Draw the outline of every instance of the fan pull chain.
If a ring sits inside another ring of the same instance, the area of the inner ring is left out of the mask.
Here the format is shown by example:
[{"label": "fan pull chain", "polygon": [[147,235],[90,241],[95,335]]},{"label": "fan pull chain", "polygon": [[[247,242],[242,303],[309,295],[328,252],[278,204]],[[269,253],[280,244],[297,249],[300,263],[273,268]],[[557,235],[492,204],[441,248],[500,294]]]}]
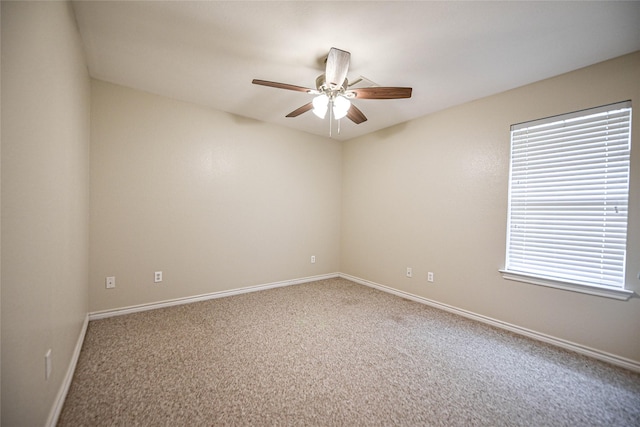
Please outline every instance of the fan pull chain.
[{"label": "fan pull chain", "polygon": [[330,126],[329,133],[330,139],[332,136],[332,131],[333,113],[333,108],[331,101],[329,104],[329,122]]}]

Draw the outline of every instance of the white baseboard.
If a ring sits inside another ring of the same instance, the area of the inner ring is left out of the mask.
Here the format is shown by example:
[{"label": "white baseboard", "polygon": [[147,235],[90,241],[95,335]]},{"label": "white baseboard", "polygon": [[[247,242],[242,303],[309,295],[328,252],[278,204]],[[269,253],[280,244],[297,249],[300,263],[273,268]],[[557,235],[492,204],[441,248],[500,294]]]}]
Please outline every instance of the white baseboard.
[{"label": "white baseboard", "polygon": [[216,292],[181,298],[174,299],[151,303],[138,305],[115,309],[106,310],[89,313],[89,320],[94,320],[128,314],[150,310],[196,302],[225,297],[275,288],[305,283],[339,277],[341,273],[329,273],[331,274],[320,275],[265,284],[223,291]]},{"label": "white baseboard", "polygon": [[86,315],[79,335],[68,367],[66,373],[48,417],[46,424],[47,427],[55,427],[62,411],[64,403],[70,387],[76,368],[79,357],[87,330],[89,320],[89,316]]},{"label": "white baseboard", "polygon": [[540,341],[550,344],[619,366],[636,372],[640,372],[640,362],[615,355],[545,334],[475,313],[409,293],[363,279],[346,274],[340,272],[339,276],[345,279],[367,286],[439,309],[500,328]]}]

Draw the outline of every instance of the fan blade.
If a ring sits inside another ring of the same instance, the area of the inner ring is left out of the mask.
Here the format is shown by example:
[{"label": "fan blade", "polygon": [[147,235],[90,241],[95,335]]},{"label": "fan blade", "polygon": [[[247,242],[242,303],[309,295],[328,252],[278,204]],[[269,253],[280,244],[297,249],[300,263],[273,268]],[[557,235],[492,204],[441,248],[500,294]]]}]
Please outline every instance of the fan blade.
[{"label": "fan blade", "polygon": [[276,88],[296,91],[310,93],[315,90],[299,86],[289,84],[274,82],[263,80],[254,79],[252,82],[254,84],[272,87]]},{"label": "fan blade", "polygon": [[349,91],[355,94],[356,99],[393,99],[410,98],[412,93],[412,88],[408,87],[371,87],[369,88],[365,88],[353,89]]},{"label": "fan blade", "polygon": [[285,116],[288,117],[296,117],[312,109],[314,107],[313,106],[312,102],[310,102],[306,104],[293,111],[287,115]]},{"label": "fan blade", "polygon": [[349,66],[350,58],[350,53],[336,48],[331,48],[327,57],[326,66],[325,79],[327,84],[332,89],[340,88],[343,84],[346,78]]},{"label": "fan blade", "polygon": [[347,113],[346,117],[352,121],[356,124],[359,124],[367,120],[366,116],[362,113],[363,112],[354,105],[352,103]]}]

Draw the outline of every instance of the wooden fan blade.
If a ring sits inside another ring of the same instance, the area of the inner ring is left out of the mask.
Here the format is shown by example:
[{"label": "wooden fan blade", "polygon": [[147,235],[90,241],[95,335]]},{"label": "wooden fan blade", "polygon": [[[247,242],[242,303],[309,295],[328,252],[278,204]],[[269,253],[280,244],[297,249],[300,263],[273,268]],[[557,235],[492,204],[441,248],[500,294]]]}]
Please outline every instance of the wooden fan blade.
[{"label": "wooden fan blade", "polygon": [[350,53],[336,48],[331,48],[328,55],[326,64],[325,79],[327,84],[331,89],[339,88],[342,86],[347,75],[350,61]]},{"label": "wooden fan blade", "polygon": [[372,87],[368,88],[361,88],[349,90],[356,95],[356,99],[393,99],[410,98],[412,93],[412,88],[408,87]]},{"label": "wooden fan blade", "polygon": [[293,111],[287,115],[285,116],[288,117],[296,117],[312,109],[314,107],[313,106],[312,102],[310,102],[306,104]]},{"label": "wooden fan blade", "polygon": [[272,87],[276,88],[296,91],[309,93],[314,91],[311,89],[294,85],[263,80],[254,79],[252,82],[254,84]]},{"label": "wooden fan blade", "polygon": [[355,123],[355,124],[359,124],[365,121],[367,121],[367,117],[363,114],[361,110],[360,110],[354,105],[352,103],[347,113],[346,117]]}]

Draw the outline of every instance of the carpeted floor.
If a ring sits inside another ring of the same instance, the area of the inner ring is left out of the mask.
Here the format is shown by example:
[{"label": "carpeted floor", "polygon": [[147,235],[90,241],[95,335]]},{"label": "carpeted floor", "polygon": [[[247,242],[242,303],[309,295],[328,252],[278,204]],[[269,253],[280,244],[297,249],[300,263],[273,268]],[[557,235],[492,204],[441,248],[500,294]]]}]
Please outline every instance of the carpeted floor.
[{"label": "carpeted floor", "polygon": [[341,279],[331,279],[90,322],[74,378],[59,421],[59,426],[167,426],[233,425],[464,426],[640,426],[640,375],[617,367]]}]

